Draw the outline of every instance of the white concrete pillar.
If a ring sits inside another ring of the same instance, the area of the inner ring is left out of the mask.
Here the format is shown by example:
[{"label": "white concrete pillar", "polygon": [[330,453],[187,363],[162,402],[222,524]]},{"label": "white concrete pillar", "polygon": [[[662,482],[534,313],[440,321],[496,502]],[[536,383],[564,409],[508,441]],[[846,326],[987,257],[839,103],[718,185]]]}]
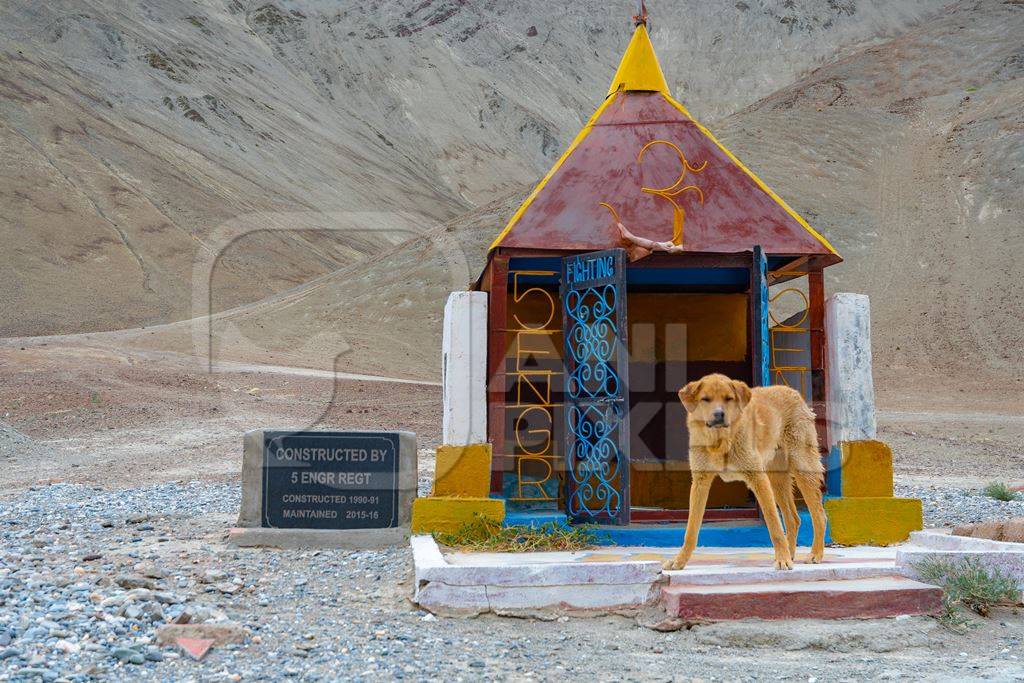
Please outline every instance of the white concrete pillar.
[{"label": "white concrete pillar", "polygon": [[487,442],[487,405],[486,400],[488,297],[486,292],[452,292],[445,305],[442,348],[443,422],[442,436],[444,444],[459,446]]},{"label": "white concrete pillar", "polygon": [[836,293],[826,300],[825,318],[828,360],[828,393],[831,446],[843,441],[876,439],[875,399],[872,375],[872,361],[870,331],[870,309],[868,296],[854,293]]}]

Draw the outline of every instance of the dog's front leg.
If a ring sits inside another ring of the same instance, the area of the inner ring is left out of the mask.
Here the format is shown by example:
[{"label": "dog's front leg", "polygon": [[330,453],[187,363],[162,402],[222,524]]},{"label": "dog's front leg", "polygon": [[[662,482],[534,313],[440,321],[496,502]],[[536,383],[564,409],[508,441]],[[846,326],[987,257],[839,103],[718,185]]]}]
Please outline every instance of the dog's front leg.
[{"label": "dog's front leg", "polygon": [[684,544],[676,556],[662,565],[665,570],[683,569],[691,557],[696,545],[710,488],[716,474],[709,472],[700,472],[694,471],[692,475],[688,516],[685,534]]},{"label": "dog's front leg", "polygon": [[752,489],[763,514],[775,552],[775,569],[793,569],[793,564],[788,541],[783,531],[770,481],[768,475],[763,472],[753,472],[748,475],[750,488]]}]

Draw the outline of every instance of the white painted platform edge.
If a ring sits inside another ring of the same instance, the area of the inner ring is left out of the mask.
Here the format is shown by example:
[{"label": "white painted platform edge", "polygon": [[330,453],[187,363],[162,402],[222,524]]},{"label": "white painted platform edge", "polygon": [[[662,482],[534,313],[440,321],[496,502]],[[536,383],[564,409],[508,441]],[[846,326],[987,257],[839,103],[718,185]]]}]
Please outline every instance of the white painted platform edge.
[{"label": "white painted platform edge", "polygon": [[[654,562],[566,564],[556,563],[537,565],[510,565],[505,567],[453,565],[447,562],[432,535],[417,535],[410,540],[414,558],[416,582],[414,601],[423,608],[441,613],[476,614],[492,611],[499,614],[520,614],[538,610],[575,611],[605,611],[634,609],[657,600],[660,594],[660,563]],[[631,575],[639,578],[630,582],[610,583],[609,578],[621,579]],[[610,578],[603,574],[610,569],[614,573]]]},{"label": "white painted platform edge", "polygon": [[455,614],[472,615],[492,612],[502,615],[525,615],[541,613],[586,611],[592,613],[604,613],[635,610],[645,605],[656,602],[660,597],[659,585],[643,584],[610,586],[600,585],[574,586],[569,590],[564,586],[529,587],[453,586],[437,582],[429,582],[418,591],[415,601],[421,608],[441,614]]},{"label": "white painted platform edge", "polygon": [[517,587],[605,585],[604,586],[650,584],[660,580],[661,563],[656,561],[581,562],[568,563],[561,562],[497,565],[491,564],[469,565],[464,564],[456,565],[447,562],[432,536],[422,535],[412,537],[411,543],[413,550],[417,582],[439,582],[452,586],[475,586],[479,585]]},{"label": "white painted platform edge", "polygon": [[413,535],[410,540],[410,544],[413,554],[415,577],[418,586],[422,582],[431,580],[430,576],[432,571],[448,565],[433,537],[429,535]]},{"label": "white painted platform edge", "polygon": [[947,532],[927,530],[911,532],[908,545],[939,550],[966,550],[981,552],[1024,552],[1024,543],[1017,543],[998,541],[987,539],[952,535]]}]

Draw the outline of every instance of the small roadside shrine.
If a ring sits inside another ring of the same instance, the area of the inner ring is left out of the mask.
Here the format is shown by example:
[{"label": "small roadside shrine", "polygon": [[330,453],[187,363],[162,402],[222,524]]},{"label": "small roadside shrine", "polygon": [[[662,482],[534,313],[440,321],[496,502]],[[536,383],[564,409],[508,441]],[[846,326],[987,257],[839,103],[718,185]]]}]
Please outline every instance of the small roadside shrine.
[{"label": "small roadside shrine", "polygon": [[[784,383],[799,390],[816,412],[821,453],[829,458],[828,488],[832,537],[849,522],[853,541],[895,542],[920,526],[920,502],[893,498],[891,454],[875,438],[867,298],[856,294],[825,295],[824,270],[842,260],[834,247],[672,98],[641,13],[606,96],[572,143],[496,236],[473,292],[453,292],[445,308],[443,449],[439,449],[434,497],[417,501],[413,530],[451,528],[479,513],[512,523],[563,520],[601,524],[614,542],[678,543],[687,514],[690,479],[685,415],[676,393],[689,381],[717,371],[755,386]],[[704,519],[756,525],[760,513],[744,484],[715,482]],[[863,519],[881,513],[895,524],[888,530],[866,529]],[[614,530],[658,527],[666,534],[633,538]],[[846,449],[845,443],[878,445]]]},{"label": "small roadside shrine", "polygon": [[[757,385],[793,380],[813,403],[819,418],[822,448],[826,448],[823,269],[841,261],[837,251],[672,98],[643,21],[639,22],[605,99],[578,136],[493,242],[478,288],[489,293],[488,439],[494,446],[492,491],[518,507],[564,509],[573,520],[627,525],[630,521],[683,519],[689,490],[686,421],[676,393],[687,382],[715,371]],[[809,351],[809,362],[790,372],[772,360],[768,286],[801,277],[806,278],[807,305],[803,331],[786,339],[786,347]],[[743,517],[757,514],[744,485],[718,483],[710,501],[720,516]]]}]

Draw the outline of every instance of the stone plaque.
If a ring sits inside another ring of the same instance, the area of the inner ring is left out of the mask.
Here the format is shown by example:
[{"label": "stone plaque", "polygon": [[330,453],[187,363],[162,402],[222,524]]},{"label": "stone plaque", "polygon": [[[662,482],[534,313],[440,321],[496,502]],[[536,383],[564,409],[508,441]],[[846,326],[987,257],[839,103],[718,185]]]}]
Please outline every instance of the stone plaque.
[{"label": "stone plaque", "polygon": [[257,430],[245,434],[243,458],[242,499],[238,525],[228,537],[238,545],[265,545],[283,547],[369,547],[403,543],[410,524],[412,500],[416,497],[417,459],[415,435],[409,432],[319,431]]},{"label": "stone plaque", "polygon": [[261,526],[271,528],[355,529],[368,528],[386,528],[398,526],[398,477],[399,443],[397,434],[372,434],[329,432],[264,432],[263,515]]}]

